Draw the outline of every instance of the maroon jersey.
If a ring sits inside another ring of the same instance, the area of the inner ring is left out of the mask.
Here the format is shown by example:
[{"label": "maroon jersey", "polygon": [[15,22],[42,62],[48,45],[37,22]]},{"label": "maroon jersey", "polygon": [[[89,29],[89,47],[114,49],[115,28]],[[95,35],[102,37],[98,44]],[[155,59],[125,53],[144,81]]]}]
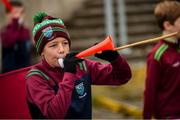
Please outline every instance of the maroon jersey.
[{"label": "maroon jersey", "polygon": [[171,42],[166,40],[161,40],[152,50],[149,54],[148,56],[147,63],[147,75],[145,88],[144,97],[144,108],[143,117],[147,119],[152,117],[153,116],[156,118],[180,118],[180,66],[180,54],[179,50],[180,50],[178,43],[174,42],[178,40],[171,40]]},{"label": "maroon jersey", "polygon": [[0,34],[2,43],[2,47],[5,48],[11,48],[15,43],[19,41],[23,41],[30,40],[30,33],[28,29],[22,25],[21,26],[18,22],[18,19],[13,19],[12,22],[3,28],[2,29]]},{"label": "maroon jersey", "polygon": [[38,64],[34,66],[27,78],[27,97],[29,104],[30,111],[38,111],[32,114],[32,118],[63,118],[90,119],[92,115],[91,113],[92,109],[91,102],[91,84],[98,85],[118,85],[125,84],[131,77],[131,72],[129,66],[125,60],[119,56],[118,59],[109,64],[101,64],[98,62],[86,59],[81,63],[77,67],[77,73],[75,74],[65,72],[65,74],[61,68],[53,68],[49,66],[45,60]]}]

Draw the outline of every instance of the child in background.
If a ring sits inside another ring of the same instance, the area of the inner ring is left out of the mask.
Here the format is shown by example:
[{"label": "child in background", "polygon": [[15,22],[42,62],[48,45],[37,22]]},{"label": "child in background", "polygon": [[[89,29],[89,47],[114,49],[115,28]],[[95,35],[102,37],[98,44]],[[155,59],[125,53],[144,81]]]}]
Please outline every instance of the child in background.
[{"label": "child in background", "polygon": [[144,99],[144,107],[143,116],[145,119],[149,119],[153,117],[157,119],[176,119],[180,118],[180,63],[180,2],[176,1],[163,1],[159,3],[158,3],[155,9],[154,13],[160,28],[162,29],[162,34],[164,35],[169,33],[178,32],[176,36],[159,41],[149,54],[147,60],[147,75],[145,88]]},{"label": "child in background", "polygon": [[26,67],[30,65],[31,48],[31,44],[30,33],[29,29],[25,27],[24,23],[24,19],[25,9],[23,3],[19,1],[9,1],[13,8],[12,11],[9,11],[9,9],[6,9],[7,25],[1,29],[0,34],[0,38],[2,45],[2,73],[8,72],[14,70],[21,68]]}]

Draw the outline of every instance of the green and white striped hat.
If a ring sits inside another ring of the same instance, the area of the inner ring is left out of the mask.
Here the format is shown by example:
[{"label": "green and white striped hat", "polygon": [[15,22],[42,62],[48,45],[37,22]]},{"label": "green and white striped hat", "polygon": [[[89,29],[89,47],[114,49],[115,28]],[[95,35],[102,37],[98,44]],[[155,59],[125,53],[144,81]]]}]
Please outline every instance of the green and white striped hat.
[{"label": "green and white striped hat", "polygon": [[42,51],[46,43],[58,37],[62,37],[66,38],[69,42],[69,46],[70,44],[70,37],[65,25],[64,24],[63,20],[59,18],[54,18],[50,16],[49,17],[46,13],[42,12],[40,12],[36,14],[33,19],[34,19],[34,27],[32,33],[33,31],[34,42],[35,40],[35,46],[38,53],[41,54]]}]

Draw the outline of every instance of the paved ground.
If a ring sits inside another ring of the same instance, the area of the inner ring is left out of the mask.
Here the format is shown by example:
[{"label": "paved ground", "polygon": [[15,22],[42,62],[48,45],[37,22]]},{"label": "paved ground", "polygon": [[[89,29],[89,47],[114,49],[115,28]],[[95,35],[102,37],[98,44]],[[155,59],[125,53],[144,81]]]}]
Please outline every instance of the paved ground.
[{"label": "paved ground", "polygon": [[[121,101],[138,107],[142,110],[143,101],[143,97],[144,83],[145,79],[146,65],[144,61],[130,61],[130,66],[132,70],[132,75],[133,73],[132,79],[126,84],[122,86],[118,87],[113,87],[101,86],[103,87],[96,86],[92,88],[93,95],[104,95],[109,98]],[[136,119],[136,118],[132,116],[128,116],[123,113],[116,113],[107,108],[93,104],[93,119]]]},{"label": "paved ground", "polygon": [[97,107],[93,107],[93,119],[122,119],[126,117],[121,114],[115,113],[108,109]]}]

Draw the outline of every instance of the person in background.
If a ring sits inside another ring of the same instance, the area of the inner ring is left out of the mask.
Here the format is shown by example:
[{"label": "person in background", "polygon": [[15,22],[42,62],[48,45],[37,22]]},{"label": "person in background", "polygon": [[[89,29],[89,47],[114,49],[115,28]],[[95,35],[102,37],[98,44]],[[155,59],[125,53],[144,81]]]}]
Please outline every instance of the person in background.
[{"label": "person in background", "polygon": [[154,12],[157,22],[159,26],[162,30],[162,34],[164,35],[169,33],[178,32],[177,35],[169,38],[164,39],[158,42],[148,55],[147,62],[147,75],[145,87],[144,98],[144,106],[143,115],[144,119],[150,119],[153,117],[157,119],[179,119],[180,117],[180,82],[180,2],[176,1],[162,1],[156,5]]},{"label": "person in background", "polygon": [[1,29],[0,34],[2,46],[2,73],[8,72],[13,70],[29,66],[31,57],[30,59],[31,53],[30,51],[31,47],[30,32],[24,25],[24,8],[23,4],[19,1],[10,1],[10,5],[11,4],[13,8],[10,12],[7,8],[6,10],[7,22],[8,24],[4,27]]},{"label": "person in background", "polygon": [[76,53],[70,52],[71,40],[68,32],[66,28],[62,19],[52,17],[43,12],[39,12],[34,17],[34,24],[33,33],[36,49],[42,59],[41,62],[34,65],[31,69],[27,74],[26,79],[26,85],[27,101],[32,118],[49,118],[58,118],[65,119],[63,118],[73,119],[91,119],[92,117],[91,85],[121,85],[126,83],[130,80],[131,76],[131,72],[130,68],[125,59],[121,57],[117,51],[113,51],[109,50],[101,53],[96,54],[95,56],[104,60],[109,61],[109,64],[102,64],[98,62],[88,59],[81,59],[76,57]]}]

